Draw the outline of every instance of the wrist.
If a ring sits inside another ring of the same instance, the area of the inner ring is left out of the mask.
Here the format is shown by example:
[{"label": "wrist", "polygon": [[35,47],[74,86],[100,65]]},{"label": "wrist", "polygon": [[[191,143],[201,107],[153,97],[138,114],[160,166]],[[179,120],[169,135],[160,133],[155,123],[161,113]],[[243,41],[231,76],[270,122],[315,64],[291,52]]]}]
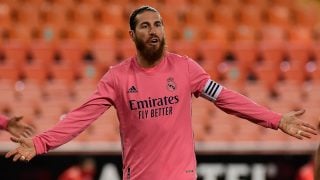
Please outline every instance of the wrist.
[{"label": "wrist", "polygon": [[283,128],[284,124],[284,119],[283,115],[281,115],[278,126],[279,127],[277,128],[282,130],[284,127]]}]

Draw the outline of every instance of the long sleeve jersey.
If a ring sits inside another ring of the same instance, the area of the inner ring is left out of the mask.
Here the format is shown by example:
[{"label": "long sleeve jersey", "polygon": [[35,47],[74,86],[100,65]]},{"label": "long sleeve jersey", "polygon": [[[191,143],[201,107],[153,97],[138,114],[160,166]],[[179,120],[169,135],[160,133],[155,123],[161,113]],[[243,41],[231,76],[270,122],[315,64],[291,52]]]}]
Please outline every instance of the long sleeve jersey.
[{"label": "long sleeve jersey", "polygon": [[96,90],[83,105],[68,113],[66,117],[49,130],[38,135],[33,138],[37,154],[43,154],[71,140],[84,130],[111,106],[115,107],[117,111],[123,154],[123,180],[196,180],[196,163],[191,116],[191,105],[192,95],[206,97],[212,101],[225,112],[244,118],[268,128],[277,129],[279,121],[281,116],[253,102],[244,96],[223,87],[210,79],[209,75],[192,59],[167,52],[159,64],[151,68],[143,68],[138,65],[136,57],[130,58],[111,68],[102,78],[98,84]]}]

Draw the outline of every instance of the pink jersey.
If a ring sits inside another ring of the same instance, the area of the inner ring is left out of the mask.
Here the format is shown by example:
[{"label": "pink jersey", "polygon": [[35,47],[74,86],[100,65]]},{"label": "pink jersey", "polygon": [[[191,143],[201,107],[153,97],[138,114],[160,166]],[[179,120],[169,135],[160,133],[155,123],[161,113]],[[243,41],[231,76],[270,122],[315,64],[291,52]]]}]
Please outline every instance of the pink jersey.
[{"label": "pink jersey", "polygon": [[98,84],[97,89],[87,102],[71,112],[53,128],[33,138],[37,154],[42,154],[71,140],[80,133],[111,106],[116,108],[120,126],[120,132],[123,151],[123,180],[196,180],[196,164],[191,116],[191,98],[193,94],[197,96],[201,95],[215,102],[216,105],[228,113],[240,116],[267,127],[277,129],[280,115],[272,112],[256,104],[239,94],[224,88],[211,80],[209,76],[199,65],[189,58],[167,52],[162,61],[155,67],[146,69],[139,66],[135,57],[129,59],[113,67],[106,73]]},{"label": "pink jersey", "polygon": [[6,129],[8,124],[8,118],[6,116],[0,115],[0,129]]}]

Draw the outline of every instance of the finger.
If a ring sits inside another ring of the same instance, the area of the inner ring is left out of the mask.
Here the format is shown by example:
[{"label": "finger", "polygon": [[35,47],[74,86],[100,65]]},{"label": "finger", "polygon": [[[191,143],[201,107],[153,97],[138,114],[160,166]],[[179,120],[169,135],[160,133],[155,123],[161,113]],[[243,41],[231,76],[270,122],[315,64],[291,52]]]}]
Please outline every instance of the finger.
[{"label": "finger", "polygon": [[10,137],[10,140],[16,143],[20,143],[21,142],[21,138],[15,137]]},{"label": "finger", "polygon": [[302,130],[298,130],[295,134],[292,135],[298,139],[302,140],[303,139],[302,134],[303,131]]},{"label": "finger", "polygon": [[316,128],[310,124],[306,123],[307,122],[302,122],[302,126],[304,126],[314,130],[317,130],[317,128]]},{"label": "finger", "polygon": [[19,160],[22,161],[26,161],[26,157],[23,155],[21,155]]},{"label": "finger", "polygon": [[27,128],[26,131],[30,137],[31,136],[35,133],[33,132],[35,132],[33,128]]},{"label": "finger", "polygon": [[303,137],[300,135],[297,134],[293,136],[296,137],[298,139],[303,140]]},{"label": "finger", "polygon": [[25,138],[27,138],[32,136],[32,132],[30,130],[26,129],[20,134]]},{"label": "finger", "polygon": [[310,134],[303,131],[301,131],[300,136],[306,138],[310,139],[311,138]]},{"label": "finger", "polygon": [[35,132],[35,129],[31,126],[27,126],[25,129],[31,132]]},{"label": "finger", "polygon": [[318,134],[317,131],[309,128],[304,128],[304,131],[310,134],[317,135]]},{"label": "finger", "polygon": [[26,161],[30,161],[33,157],[30,153],[27,157],[26,155]]},{"label": "finger", "polygon": [[6,153],[5,157],[8,158],[9,158],[13,155],[17,154],[18,153],[17,149],[10,151],[7,153]]},{"label": "finger", "polygon": [[22,155],[18,153],[14,155],[13,161],[15,162],[19,159],[20,159],[21,156]]},{"label": "finger", "polygon": [[17,121],[20,121],[23,117],[24,116],[19,116],[15,117],[16,122]]},{"label": "finger", "polygon": [[300,116],[304,114],[305,113],[305,109],[302,109],[294,112],[295,116]]},{"label": "finger", "polygon": [[28,132],[23,132],[22,135],[22,137],[27,138],[30,136]]}]

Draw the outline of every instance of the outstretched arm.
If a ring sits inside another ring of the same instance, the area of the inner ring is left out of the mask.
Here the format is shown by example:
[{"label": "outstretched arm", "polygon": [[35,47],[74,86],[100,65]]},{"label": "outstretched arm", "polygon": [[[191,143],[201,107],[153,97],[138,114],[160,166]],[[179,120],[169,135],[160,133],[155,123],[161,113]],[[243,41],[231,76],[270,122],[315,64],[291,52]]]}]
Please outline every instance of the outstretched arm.
[{"label": "outstretched arm", "polygon": [[228,114],[232,114],[250,121],[265,127],[275,129],[281,129],[285,133],[296,138],[301,139],[306,138],[310,138],[312,134],[317,135],[316,128],[309,124],[300,120],[299,118],[304,112],[304,110],[294,111],[287,113],[282,115],[274,112],[254,102],[248,98],[236,92],[230,90],[226,88],[222,88],[218,95],[216,94],[217,98],[213,101],[215,105]]},{"label": "outstretched arm", "polygon": [[84,104],[79,107],[68,113],[64,119],[59,121],[56,125],[47,131],[40,134],[36,136],[31,139],[25,138],[11,138],[12,141],[21,144],[17,148],[7,153],[6,156],[7,158],[14,157],[13,161],[20,160],[30,160],[36,155],[46,153],[50,150],[58,147],[70,141],[82,132],[114,103],[115,93],[112,82],[107,80],[109,76],[105,76],[106,83],[102,79],[99,83],[97,89],[94,93]]},{"label": "outstretched arm", "polygon": [[93,98],[78,108],[68,113],[65,118],[61,120],[53,127],[47,131],[40,134],[32,138],[27,138],[21,137],[17,138],[13,137],[10,139],[14,142],[19,144],[19,147],[7,153],[6,156],[7,158],[12,157],[14,161],[21,160],[31,160],[35,155],[40,154],[46,153],[50,150],[58,147],[70,141],[83,131],[94,121],[107,109],[110,107],[101,102],[104,100]]}]

